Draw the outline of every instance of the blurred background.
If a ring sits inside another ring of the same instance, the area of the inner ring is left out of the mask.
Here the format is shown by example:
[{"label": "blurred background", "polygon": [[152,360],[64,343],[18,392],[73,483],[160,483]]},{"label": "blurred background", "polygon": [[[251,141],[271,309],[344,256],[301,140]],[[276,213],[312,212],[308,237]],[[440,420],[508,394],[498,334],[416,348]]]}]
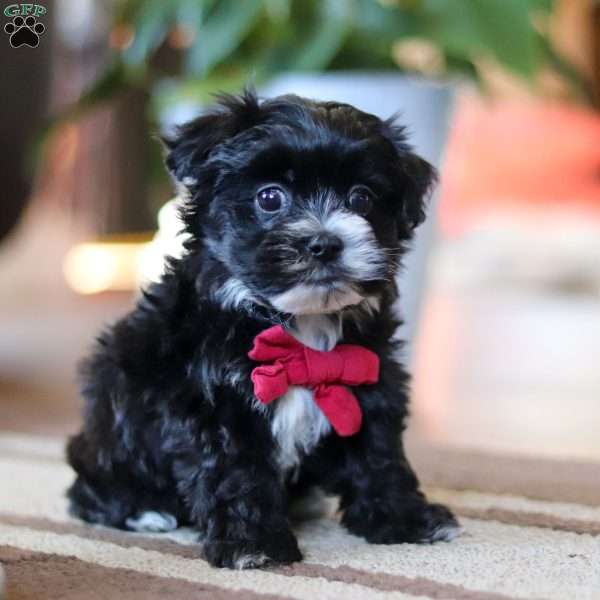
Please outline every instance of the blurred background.
[{"label": "blurred background", "polygon": [[[179,251],[178,225],[171,206],[172,188],[163,168],[158,134],[198,114],[217,91],[235,92],[251,81],[263,96],[289,91],[316,98],[344,100],[386,117],[398,111],[411,132],[418,151],[439,167],[442,177],[401,287],[414,383],[412,435],[428,443],[500,452],[600,459],[600,55],[600,2],[589,0],[40,0],[36,18],[46,27],[37,47],[13,47],[6,31],[0,37],[1,94],[0,127],[0,430],[64,435],[77,429],[80,405],[75,384],[75,365],[99,329],[131,308],[139,285],[160,275],[163,255]],[[32,9],[4,2],[4,24]]]}]

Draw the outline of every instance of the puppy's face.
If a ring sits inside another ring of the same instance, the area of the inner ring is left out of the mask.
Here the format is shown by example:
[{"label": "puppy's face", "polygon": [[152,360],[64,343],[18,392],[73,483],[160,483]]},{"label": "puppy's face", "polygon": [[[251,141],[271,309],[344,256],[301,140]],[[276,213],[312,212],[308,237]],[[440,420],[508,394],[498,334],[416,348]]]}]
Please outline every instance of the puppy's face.
[{"label": "puppy's face", "polygon": [[259,104],[254,96],[247,94],[240,98],[225,98],[218,109],[183,127],[171,143],[167,163],[187,199],[184,214],[187,232],[225,266],[231,276],[224,287],[224,298],[233,301],[250,297],[286,313],[300,314],[333,312],[375,298],[397,271],[403,244],[423,218],[423,198],[434,176],[432,167],[409,151],[401,129],[346,105],[313,102],[295,97],[282,97]]}]

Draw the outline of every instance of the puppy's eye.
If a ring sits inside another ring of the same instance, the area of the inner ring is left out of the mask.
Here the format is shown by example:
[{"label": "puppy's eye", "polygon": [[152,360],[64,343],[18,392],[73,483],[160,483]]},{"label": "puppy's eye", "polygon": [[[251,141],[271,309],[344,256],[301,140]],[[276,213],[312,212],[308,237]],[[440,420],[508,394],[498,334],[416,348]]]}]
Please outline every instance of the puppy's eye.
[{"label": "puppy's eye", "polygon": [[373,196],[371,191],[367,188],[363,186],[355,186],[350,192],[347,199],[347,207],[353,212],[362,216],[367,215],[371,210],[373,202]]},{"label": "puppy's eye", "polygon": [[275,212],[280,210],[286,198],[286,194],[283,189],[277,186],[269,186],[259,190],[256,196],[256,202],[261,209],[267,212]]}]

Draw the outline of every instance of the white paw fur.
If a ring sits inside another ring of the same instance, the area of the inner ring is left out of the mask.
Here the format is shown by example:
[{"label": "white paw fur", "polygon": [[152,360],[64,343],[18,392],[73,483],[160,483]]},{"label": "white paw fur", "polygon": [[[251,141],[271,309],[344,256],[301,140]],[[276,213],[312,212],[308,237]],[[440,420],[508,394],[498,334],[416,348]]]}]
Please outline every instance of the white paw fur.
[{"label": "white paw fur", "polygon": [[126,521],[126,526],[130,529],[139,532],[155,533],[160,532],[167,532],[176,529],[178,524],[176,519],[173,515],[163,512],[147,511],[133,517],[129,517]]}]

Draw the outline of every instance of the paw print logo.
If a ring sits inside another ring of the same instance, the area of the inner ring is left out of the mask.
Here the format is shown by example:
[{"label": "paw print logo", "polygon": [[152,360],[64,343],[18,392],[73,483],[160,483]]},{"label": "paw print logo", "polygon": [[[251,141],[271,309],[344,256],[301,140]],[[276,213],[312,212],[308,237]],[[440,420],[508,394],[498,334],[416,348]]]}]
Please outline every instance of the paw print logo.
[{"label": "paw print logo", "polygon": [[45,32],[45,26],[41,23],[37,21],[36,17],[30,15],[25,18],[17,16],[10,22],[5,25],[4,30],[10,37],[10,43],[13,48],[17,48],[24,45],[34,48],[38,46],[39,42],[39,37]]}]

